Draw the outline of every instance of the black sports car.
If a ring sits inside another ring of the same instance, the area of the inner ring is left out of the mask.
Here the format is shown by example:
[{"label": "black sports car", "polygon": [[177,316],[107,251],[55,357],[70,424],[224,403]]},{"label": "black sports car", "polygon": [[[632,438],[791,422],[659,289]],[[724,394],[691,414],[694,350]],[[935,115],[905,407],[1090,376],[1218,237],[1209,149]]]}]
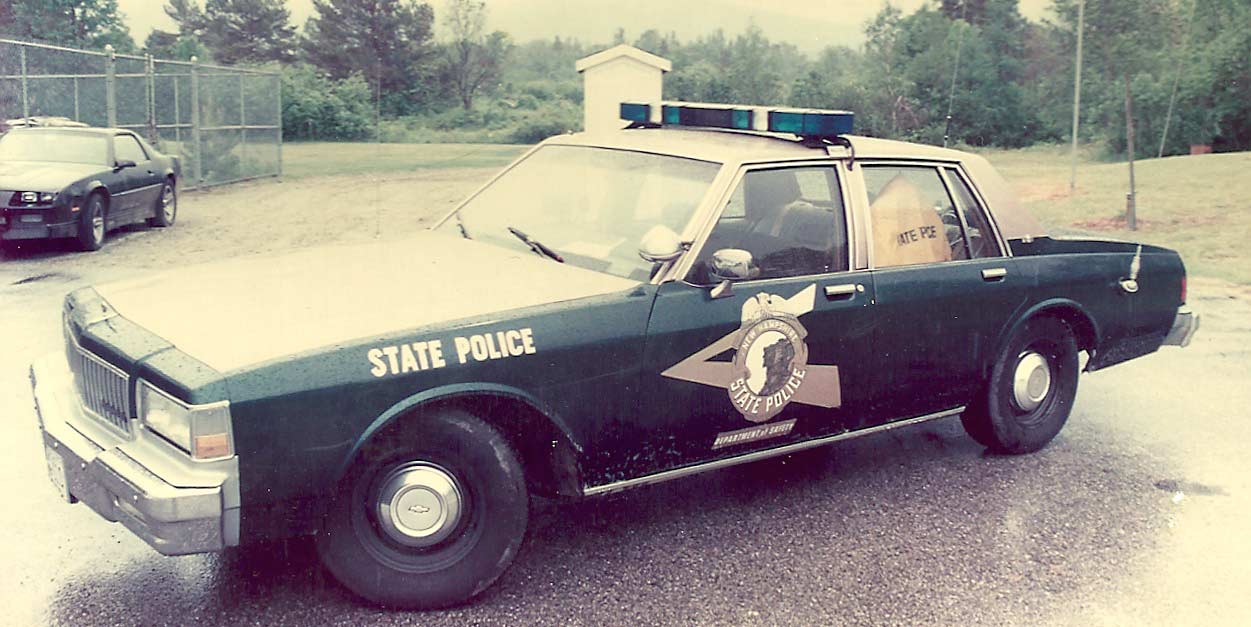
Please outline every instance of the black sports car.
[{"label": "black sports car", "polygon": [[23,240],[58,238],[76,238],[82,250],[98,250],[110,229],[141,221],[160,227],[171,225],[176,218],[178,185],[181,173],[180,158],[159,153],[141,137],[129,131],[120,129],[47,127],[43,128],[15,128],[0,136],[0,245],[8,246]]}]

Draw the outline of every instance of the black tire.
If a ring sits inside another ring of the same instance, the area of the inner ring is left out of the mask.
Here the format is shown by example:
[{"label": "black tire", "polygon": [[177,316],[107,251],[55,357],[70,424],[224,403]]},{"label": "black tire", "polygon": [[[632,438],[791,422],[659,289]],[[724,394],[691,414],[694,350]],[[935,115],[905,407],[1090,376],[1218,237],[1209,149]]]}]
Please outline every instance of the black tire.
[{"label": "black tire", "polygon": [[163,184],[161,192],[156,201],[153,217],[147,219],[148,225],[156,227],[169,227],[175,223],[177,212],[177,192],[174,178],[167,178]]},{"label": "black tire", "polygon": [[[996,361],[984,390],[960,418],[965,430],[974,440],[996,452],[1012,454],[1030,453],[1043,448],[1059,433],[1069,417],[1075,397],[1079,372],[1077,343],[1069,326],[1056,318],[1036,317],[1025,322],[1010,340]],[[1032,376],[1022,376],[1019,386],[1017,380],[1018,370],[1025,375],[1036,373]]]},{"label": "black tire", "polygon": [[[487,423],[461,410],[447,410],[420,418],[410,429],[381,434],[362,451],[341,484],[338,496],[317,537],[318,552],[326,568],[349,589],[368,600],[388,606],[412,609],[433,609],[461,603],[484,591],[506,570],[521,547],[528,521],[528,495],[522,467],[505,439]],[[410,543],[431,542],[435,538],[396,540],[405,534],[395,525],[388,531],[383,520],[411,515],[397,512],[402,504],[418,520],[433,509],[441,521],[450,509],[446,500],[431,501],[417,488],[387,500],[393,482],[418,472],[451,477],[462,507],[458,522],[438,528],[449,535],[426,546],[414,546]],[[436,503],[441,507],[423,508],[420,503]],[[383,513],[383,503],[390,503],[390,515]]]},{"label": "black tire", "polygon": [[100,249],[103,245],[106,233],[107,203],[101,193],[92,193],[83,205],[80,213],[77,240],[79,248],[84,251],[95,251]]}]

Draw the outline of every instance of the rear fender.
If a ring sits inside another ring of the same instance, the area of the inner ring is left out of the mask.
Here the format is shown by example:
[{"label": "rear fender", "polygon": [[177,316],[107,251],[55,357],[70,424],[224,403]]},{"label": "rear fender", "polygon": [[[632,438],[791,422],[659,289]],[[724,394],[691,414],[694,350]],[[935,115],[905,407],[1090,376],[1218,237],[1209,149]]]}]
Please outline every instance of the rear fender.
[{"label": "rear fender", "polygon": [[1070,299],[1054,298],[1040,302],[1029,308],[1010,325],[1008,325],[995,344],[995,349],[983,365],[982,372],[984,377],[988,377],[995,361],[1011,339],[1024,325],[1028,320],[1040,316],[1050,316],[1060,318],[1073,330],[1079,349],[1094,353],[1101,342],[1102,334],[1099,324],[1088,310],[1079,303]]}]

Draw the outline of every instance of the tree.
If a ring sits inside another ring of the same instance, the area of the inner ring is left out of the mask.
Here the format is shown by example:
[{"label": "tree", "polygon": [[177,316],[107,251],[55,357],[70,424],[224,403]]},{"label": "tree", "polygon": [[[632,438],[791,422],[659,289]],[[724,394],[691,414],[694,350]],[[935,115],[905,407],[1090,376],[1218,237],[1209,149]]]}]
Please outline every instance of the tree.
[{"label": "tree", "polygon": [[671,54],[680,47],[676,34],[672,31],[662,35],[660,32],[654,29],[648,29],[641,34],[632,45],[637,48],[664,58],[669,58]]},{"label": "tree", "polygon": [[117,0],[0,0],[0,34],[17,39],[34,40],[74,47],[98,49],[110,44],[119,52],[131,52],[134,48],[134,43],[117,4]]},{"label": "tree", "polygon": [[380,110],[389,114],[405,113],[431,97],[433,47],[431,43],[434,16],[430,5],[412,0],[313,0],[315,14],[306,22],[304,53],[307,59],[333,78],[342,79],[355,74],[363,75],[373,89]]},{"label": "tree", "polygon": [[[940,12],[951,20],[964,20],[972,24],[982,25],[986,17],[988,0],[940,0],[939,7]],[[1017,0],[1010,0],[1014,6]]]},{"label": "tree", "polygon": [[203,61],[211,60],[211,53],[202,42],[206,20],[204,13],[195,0],[170,0],[163,8],[164,13],[174,21],[177,26],[177,31],[173,33],[156,29],[151,32],[144,43],[144,51],[158,58],[188,60],[195,57]]},{"label": "tree", "polygon": [[479,0],[450,0],[447,7],[448,12],[445,23],[450,32],[451,39],[445,49],[445,72],[449,85],[465,110],[471,109],[474,97],[484,86],[498,82],[503,61],[512,47],[506,34],[498,31],[485,35],[486,9],[485,3]]},{"label": "tree", "polygon": [[153,29],[149,34],[144,43],[143,48],[144,52],[158,58],[174,58],[173,51],[179,39],[177,34],[164,31],[157,29]]},{"label": "tree", "polygon": [[295,28],[290,24],[290,13],[281,0],[206,0],[203,18],[203,40],[211,49],[216,60],[227,64],[244,63],[287,62],[294,59],[296,46]]}]

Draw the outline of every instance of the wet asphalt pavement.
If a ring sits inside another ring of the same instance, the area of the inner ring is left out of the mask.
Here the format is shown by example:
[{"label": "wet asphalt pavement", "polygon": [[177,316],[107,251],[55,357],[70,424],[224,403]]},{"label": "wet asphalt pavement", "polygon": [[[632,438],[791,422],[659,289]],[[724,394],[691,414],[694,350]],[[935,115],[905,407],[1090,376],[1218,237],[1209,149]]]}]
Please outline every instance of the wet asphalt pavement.
[{"label": "wet asphalt pavement", "polygon": [[180,558],[161,557],[118,525],[109,525],[84,506],[59,503],[48,481],[24,370],[31,358],[60,347],[58,304],[72,287],[128,276],[132,271],[54,251],[0,264],[0,487],[7,500],[0,515],[0,624],[405,624],[435,625],[918,624],[1247,624],[1251,615],[1251,311],[1251,300],[1223,283],[1191,279],[1191,303],[1203,314],[1203,326],[1189,349],[1171,349],[1098,373],[1083,375],[1072,419],[1056,441],[1039,453],[1018,457],[991,456],[964,435],[955,417],[781,458],[577,504],[535,503],[529,537],[517,561],[495,586],[466,607],[431,613],[388,611],[360,602],[322,571],[310,542],[303,540]]}]

